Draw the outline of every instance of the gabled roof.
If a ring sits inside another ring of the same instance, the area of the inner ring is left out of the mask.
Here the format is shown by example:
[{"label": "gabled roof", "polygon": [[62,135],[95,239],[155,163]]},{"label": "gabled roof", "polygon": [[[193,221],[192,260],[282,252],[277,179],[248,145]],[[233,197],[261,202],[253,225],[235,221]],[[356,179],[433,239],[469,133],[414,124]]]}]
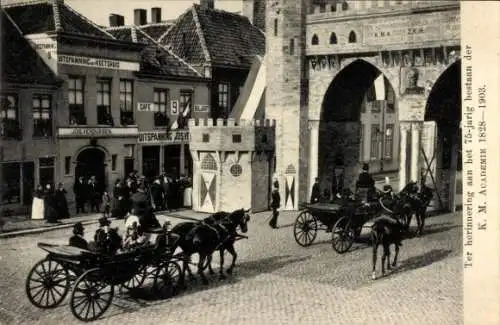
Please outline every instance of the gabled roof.
[{"label": "gabled roof", "polygon": [[0,9],[1,35],[2,52],[1,57],[2,62],[0,75],[3,81],[24,84],[34,84],[53,85],[60,82],[52,71],[43,61],[23,36],[18,28],[2,8]]},{"label": "gabled roof", "polygon": [[31,34],[57,32],[64,32],[64,33],[84,36],[101,39],[106,39],[113,40],[114,37],[91,21],[74,10],[61,0],[40,0],[36,1],[27,1],[14,3],[4,6],[5,10],[24,34]]},{"label": "gabled roof", "polygon": [[157,40],[173,25],[173,21],[165,21],[167,22],[154,23],[138,26],[136,27],[138,28],[146,33],[150,36],[155,40]]},{"label": "gabled roof", "polygon": [[178,18],[175,24],[157,40],[162,44],[168,47],[176,54],[193,64],[210,63],[215,66],[238,67],[250,68],[254,55],[263,55],[265,51],[265,36],[263,32],[251,24],[248,18],[226,11],[207,8],[195,4]]},{"label": "gabled roof", "polygon": [[140,28],[137,26],[122,26],[118,27],[111,27],[106,30],[117,39],[137,43],[148,44],[142,51],[141,54],[140,73],[151,75],[156,75],[177,77],[198,78],[202,78],[204,76],[187,63],[170,51],[166,49]]}]

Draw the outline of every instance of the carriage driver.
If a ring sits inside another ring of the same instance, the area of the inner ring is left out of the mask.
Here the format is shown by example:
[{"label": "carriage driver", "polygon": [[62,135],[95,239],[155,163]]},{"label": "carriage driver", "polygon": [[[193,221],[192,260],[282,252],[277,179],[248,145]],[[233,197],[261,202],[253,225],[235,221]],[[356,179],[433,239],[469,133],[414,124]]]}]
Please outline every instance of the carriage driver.
[{"label": "carriage driver", "polygon": [[358,179],[356,183],[356,191],[357,193],[359,189],[366,189],[367,191],[367,197],[369,200],[374,196],[375,192],[375,183],[370,173],[369,172],[369,165],[365,162],[362,167],[362,172],[359,174]]}]

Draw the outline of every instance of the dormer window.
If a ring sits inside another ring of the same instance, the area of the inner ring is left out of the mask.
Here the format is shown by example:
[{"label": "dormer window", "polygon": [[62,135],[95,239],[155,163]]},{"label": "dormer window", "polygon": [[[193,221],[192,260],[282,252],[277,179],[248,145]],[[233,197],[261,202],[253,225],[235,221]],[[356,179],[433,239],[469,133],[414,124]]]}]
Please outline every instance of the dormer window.
[{"label": "dormer window", "polygon": [[317,35],[315,33],[312,37],[312,40],[311,44],[314,45],[318,45],[319,43],[319,39]]},{"label": "dormer window", "polygon": [[357,39],[356,33],[353,31],[352,30],[349,34],[348,38],[348,42],[351,43],[356,43]]},{"label": "dormer window", "polygon": [[337,37],[335,32],[332,32],[330,36],[330,44],[337,44]]}]

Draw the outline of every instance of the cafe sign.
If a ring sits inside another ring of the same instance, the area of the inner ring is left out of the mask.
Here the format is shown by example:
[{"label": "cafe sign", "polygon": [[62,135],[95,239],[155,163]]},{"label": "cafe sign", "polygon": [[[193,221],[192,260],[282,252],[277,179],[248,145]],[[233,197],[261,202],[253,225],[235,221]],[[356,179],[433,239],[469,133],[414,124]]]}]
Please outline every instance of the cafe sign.
[{"label": "cafe sign", "polygon": [[137,136],[138,132],[137,127],[123,127],[119,128],[107,127],[62,127],[58,129],[57,137],[64,138],[90,138],[113,137],[124,137]]},{"label": "cafe sign", "polygon": [[194,105],[194,112],[207,113],[209,112],[209,106],[207,105]]},{"label": "cafe sign", "polygon": [[138,137],[138,143],[143,144],[177,144],[188,143],[190,139],[190,134],[188,130],[180,130],[178,131],[174,130],[168,131],[170,132],[164,131],[159,131],[139,132]]},{"label": "cafe sign", "polygon": [[155,107],[154,103],[142,102],[138,102],[137,105],[137,110],[140,112],[157,112],[158,110],[158,106]]}]

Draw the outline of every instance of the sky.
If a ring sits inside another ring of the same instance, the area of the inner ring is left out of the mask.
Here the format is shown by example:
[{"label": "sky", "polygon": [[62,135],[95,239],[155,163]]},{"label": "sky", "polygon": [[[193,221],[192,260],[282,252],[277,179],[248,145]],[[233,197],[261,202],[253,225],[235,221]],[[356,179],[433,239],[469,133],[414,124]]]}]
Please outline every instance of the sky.
[{"label": "sky", "polygon": [[[65,3],[99,25],[104,26],[109,26],[109,14],[113,13],[125,16],[125,25],[133,24],[134,18],[134,9],[147,9],[147,21],[151,23],[151,8],[156,7],[162,8],[162,20],[175,19],[194,3],[199,3],[199,0],[110,0],[65,0]],[[215,8],[234,12],[242,10],[242,0],[215,0]]]}]

